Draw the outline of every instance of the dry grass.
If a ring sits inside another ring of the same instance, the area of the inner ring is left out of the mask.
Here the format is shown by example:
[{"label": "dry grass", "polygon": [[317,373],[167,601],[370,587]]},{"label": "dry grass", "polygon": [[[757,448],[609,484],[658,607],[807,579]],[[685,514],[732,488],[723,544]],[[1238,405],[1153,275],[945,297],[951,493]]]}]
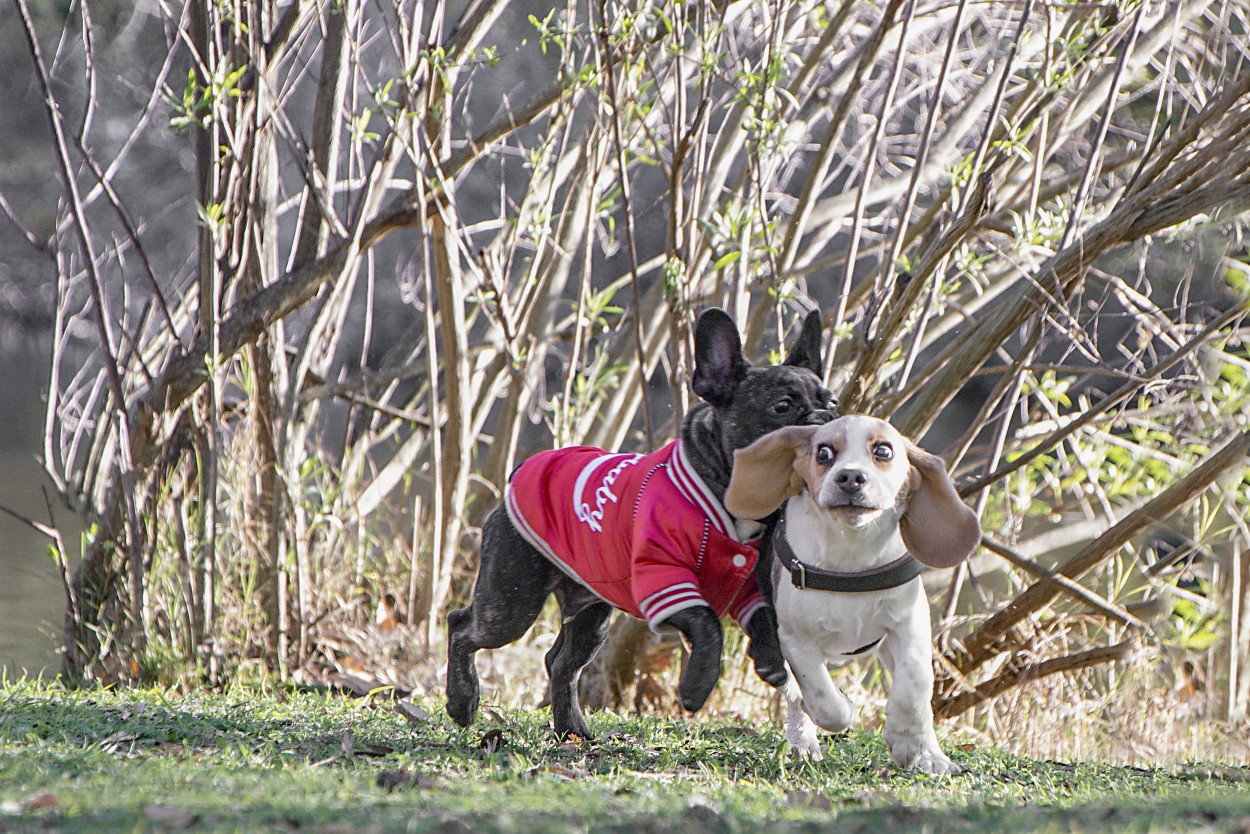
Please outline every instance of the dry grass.
[{"label": "dry grass", "polygon": [[[1167,656],[1155,650],[1141,650],[1125,663],[1019,686],[993,702],[937,725],[943,744],[966,749],[993,748],[1034,760],[1089,761],[1148,767],[1210,762],[1250,766],[1250,726],[1209,718],[1209,694],[1196,688],[1184,674],[1178,679]],[[333,680],[335,671],[429,695],[441,702],[445,658],[441,648],[429,655],[421,651],[419,630],[388,626],[346,630],[327,642],[339,649],[337,667],[323,666],[317,681]],[[684,716],[675,697],[680,657],[640,683],[649,688],[641,710],[635,709],[635,689],[627,692],[616,712],[686,718],[695,721],[728,721],[746,726],[782,726],[784,707],[776,693],[760,682],[731,640],[720,683],[705,709],[696,717]],[[523,640],[495,651],[483,650],[478,655],[485,711],[495,708],[531,711],[546,706],[544,654],[555,638],[553,621],[541,620]],[[835,680],[859,708],[856,729],[879,733],[883,724],[887,690],[880,666],[872,661],[835,671]]]}]

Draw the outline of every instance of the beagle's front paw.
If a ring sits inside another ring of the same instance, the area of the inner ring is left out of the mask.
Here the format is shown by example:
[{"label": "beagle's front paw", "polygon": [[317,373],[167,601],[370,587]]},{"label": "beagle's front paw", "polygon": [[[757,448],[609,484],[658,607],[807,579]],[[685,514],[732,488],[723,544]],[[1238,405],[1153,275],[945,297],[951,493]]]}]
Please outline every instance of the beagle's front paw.
[{"label": "beagle's front paw", "polygon": [[808,698],[806,692],[803,701],[803,709],[820,728],[833,733],[840,733],[849,729],[854,719],[855,709],[853,705],[841,690],[832,686],[829,690],[816,693],[813,697]]},{"label": "beagle's front paw", "polygon": [[786,729],[786,739],[790,746],[791,756],[811,761],[821,761],[823,757],[815,726],[809,721],[800,726],[789,725]]},{"label": "beagle's front paw", "polygon": [[792,675],[783,685],[782,690],[786,704],[786,716],[785,737],[790,747],[791,756],[812,761],[820,761],[823,757],[817,734],[817,728],[802,707],[802,694]]},{"label": "beagle's front paw", "polygon": [[951,775],[961,773],[963,769],[953,762],[936,746],[925,746],[908,750],[906,745],[898,744],[890,751],[894,763],[903,768],[936,775]]}]

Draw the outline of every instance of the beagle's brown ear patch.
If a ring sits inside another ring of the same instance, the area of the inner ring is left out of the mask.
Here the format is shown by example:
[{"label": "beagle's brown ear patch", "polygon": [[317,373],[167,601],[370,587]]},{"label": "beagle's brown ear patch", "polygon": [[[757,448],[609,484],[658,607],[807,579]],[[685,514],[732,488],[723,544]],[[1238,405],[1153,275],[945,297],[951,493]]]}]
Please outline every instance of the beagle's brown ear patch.
[{"label": "beagle's brown ear patch", "polygon": [[735,451],[731,479],[725,494],[725,508],[735,517],[753,520],[763,519],[775,511],[790,497],[801,493],[804,482],[796,463],[809,453],[812,436],[819,426],[791,426],[773,431],[746,447]]},{"label": "beagle's brown ear patch", "polygon": [[978,517],[959,497],[947,473],[943,459],[908,442],[907,449],[909,462],[919,482],[910,495],[907,508],[900,522],[900,531],[907,549],[923,564],[936,568],[952,567],[968,558],[980,542],[981,532]]}]

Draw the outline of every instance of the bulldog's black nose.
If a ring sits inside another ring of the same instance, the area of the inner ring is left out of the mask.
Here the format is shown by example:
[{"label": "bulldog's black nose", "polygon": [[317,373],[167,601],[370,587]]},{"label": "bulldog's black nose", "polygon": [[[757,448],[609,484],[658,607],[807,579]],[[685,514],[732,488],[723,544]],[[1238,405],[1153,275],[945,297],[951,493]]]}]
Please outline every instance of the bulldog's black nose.
[{"label": "bulldog's black nose", "polygon": [[835,419],[837,415],[832,410],[824,409],[819,409],[808,412],[803,423],[805,425],[823,425]]},{"label": "bulldog's black nose", "polygon": [[846,469],[839,472],[835,477],[835,482],[842,491],[850,495],[859,494],[867,482],[867,475],[861,471],[852,469]]}]

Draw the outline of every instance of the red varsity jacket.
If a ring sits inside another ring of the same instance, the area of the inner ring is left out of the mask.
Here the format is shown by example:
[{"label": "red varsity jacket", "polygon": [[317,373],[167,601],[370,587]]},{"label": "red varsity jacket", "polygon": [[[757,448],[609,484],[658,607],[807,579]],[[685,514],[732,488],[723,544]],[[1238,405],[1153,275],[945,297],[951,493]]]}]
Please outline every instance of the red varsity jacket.
[{"label": "red varsity jacket", "polygon": [[649,455],[610,453],[594,447],[572,447],[539,453],[523,463],[512,475],[506,494],[507,511],[517,530],[552,562],[605,601],[656,626],[679,610],[706,604],[719,616],[728,613],[742,626],[765,601],[755,580],[756,547],[738,540],[734,520],[690,465],[677,440]]}]

